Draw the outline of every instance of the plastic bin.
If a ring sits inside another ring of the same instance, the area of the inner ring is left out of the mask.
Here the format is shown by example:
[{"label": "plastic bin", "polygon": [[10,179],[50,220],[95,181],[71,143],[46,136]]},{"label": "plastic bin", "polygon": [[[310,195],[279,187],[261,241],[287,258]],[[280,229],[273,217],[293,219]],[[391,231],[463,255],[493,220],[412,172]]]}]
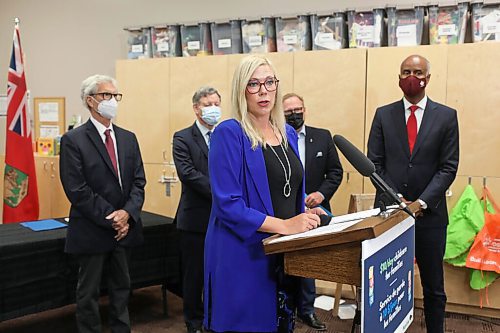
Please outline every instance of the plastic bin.
[{"label": "plastic bin", "polygon": [[180,28],[182,43],[182,56],[186,57],[195,56],[212,55],[212,44],[210,30],[210,23],[200,23],[196,25],[181,25]]},{"label": "plastic bin", "polygon": [[428,8],[429,12],[429,40],[430,44],[460,44],[464,43],[466,31],[469,3],[461,3],[453,6],[431,6]]},{"label": "plastic bin", "polygon": [[276,42],[275,19],[270,17],[251,21],[243,20],[242,23],[242,33],[243,53],[257,53],[276,52]]},{"label": "plastic bin", "polygon": [[492,41],[500,41],[500,3],[489,4],[485,4],[480,2],[472,4],[472,26],[473,42]]},{"label": "plastic bin", "polygon": [[347,46],[347,31],[345,15],[344,13],[335,13],[332,15],[321,16],[315,15],[311,16],[312,46],[312,50],[330,50],[346,48]]},{"label": "plastic bin", "polygon": [[352,11],[347,11],[348,23],[349,48],[370,47],[379,47],[383,45],[384,37],[384,9],[375,9],[372,11],[364,11],[360,12]]},{"label": "plastic bin", "polygon": [[180,27],[177,25],[165,25],[161,26],[155,26],[151,28],[152,43],[153,49],[153,57],[156,58],[171,57],[175,57],[182,56],[181,44],[180,31]]},{"label": "plastic bin", "polygon": [[226,23],[211,23],[211,32],[213,44],[213,54],[217,55],[228,54],[237,54],[243,52],[241,32],[241,20],[232,20]]},{"label": "plastic bin", "polygon": [[150,27],[139,27],[135,28],[124,28],[128,33],[128,50],[127,59],[137,59],[150,58],[152,57],[151,46],[151,31]]},{"label": "plastic bin", "polygon": [[387,15],[388,46],[409,46],[422,45],[422,40],[424,27],[425,7],[416,7],[412,9],[406,9],[388,8],[386,9]]},{"label": "plastic bin", "polygon": [[287,52],[311,50],[311,36],[310,17],[307,15],[298,15],[300,16],[289,18],[283,18],[279,17],[275,19],[276,30],[277,52]]}]

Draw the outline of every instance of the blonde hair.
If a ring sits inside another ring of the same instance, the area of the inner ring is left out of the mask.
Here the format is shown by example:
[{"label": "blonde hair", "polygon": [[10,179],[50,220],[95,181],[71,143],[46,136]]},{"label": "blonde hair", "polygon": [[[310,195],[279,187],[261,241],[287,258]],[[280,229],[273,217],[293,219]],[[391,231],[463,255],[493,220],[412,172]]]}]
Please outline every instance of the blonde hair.
[{"label": "blonde hair", "polygon": [[[276,77],[276,71],[269,59],[259,55],[251,55],[242,59],[234,73],[232,85],[232,101],[233,117],[240,122],[243,130],[250,140],[254,151],[258,146],[267,147],[263,133],[259,129],[255,127],[249,115],[245,92],[248,82],[257,68],[265,65],[269,66]],[[286,148],[288,144],[285,126],[285,119],[281,102],[281,90],[278,83],[276,94],[275,103],[271,111],[270,118],[270,122],[274,130],[280,133]]]}]

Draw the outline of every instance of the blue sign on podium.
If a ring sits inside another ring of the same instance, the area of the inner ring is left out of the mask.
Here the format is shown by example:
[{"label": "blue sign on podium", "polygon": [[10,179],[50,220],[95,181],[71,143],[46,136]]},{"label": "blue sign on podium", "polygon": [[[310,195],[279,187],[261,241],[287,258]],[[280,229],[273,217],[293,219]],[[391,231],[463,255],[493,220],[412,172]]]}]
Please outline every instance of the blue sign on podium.
[{"label": "blue sign on podium", "polygon": [[380,333],[384,332],[397,333],[405,332],[413,320],[414,301],[413,297],[414,277],[414,241],[415,229],[413,217],[409,217],[378,237],[362,242],[362,291],[361,332]]}]

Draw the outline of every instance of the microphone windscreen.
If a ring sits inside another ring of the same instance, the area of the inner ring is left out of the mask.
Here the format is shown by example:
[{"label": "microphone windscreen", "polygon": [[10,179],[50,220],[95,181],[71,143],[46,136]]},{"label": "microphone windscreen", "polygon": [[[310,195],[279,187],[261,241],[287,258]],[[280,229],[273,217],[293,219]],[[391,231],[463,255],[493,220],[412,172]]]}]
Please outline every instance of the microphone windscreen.
[{"label": "microphone windscreen", "polygon": [[375,172],[375,167],[373,163],[358,149],[351,143],[341,135],[335,135],[333,138],[334,142],[337,147],[358,172],[367,178]]}]

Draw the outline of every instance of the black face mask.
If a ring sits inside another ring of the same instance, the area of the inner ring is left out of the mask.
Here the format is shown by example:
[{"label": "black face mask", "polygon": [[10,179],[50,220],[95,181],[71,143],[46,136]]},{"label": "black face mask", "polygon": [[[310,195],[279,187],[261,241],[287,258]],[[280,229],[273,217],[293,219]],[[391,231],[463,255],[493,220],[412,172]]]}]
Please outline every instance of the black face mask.
[{"label": "black face mask", "polygon": [[292,113],[292,114],[285,116],[286,120],[286,122],[296,130],[298,130],[303,126],[304,122],[304,120],[303,113]]}]

